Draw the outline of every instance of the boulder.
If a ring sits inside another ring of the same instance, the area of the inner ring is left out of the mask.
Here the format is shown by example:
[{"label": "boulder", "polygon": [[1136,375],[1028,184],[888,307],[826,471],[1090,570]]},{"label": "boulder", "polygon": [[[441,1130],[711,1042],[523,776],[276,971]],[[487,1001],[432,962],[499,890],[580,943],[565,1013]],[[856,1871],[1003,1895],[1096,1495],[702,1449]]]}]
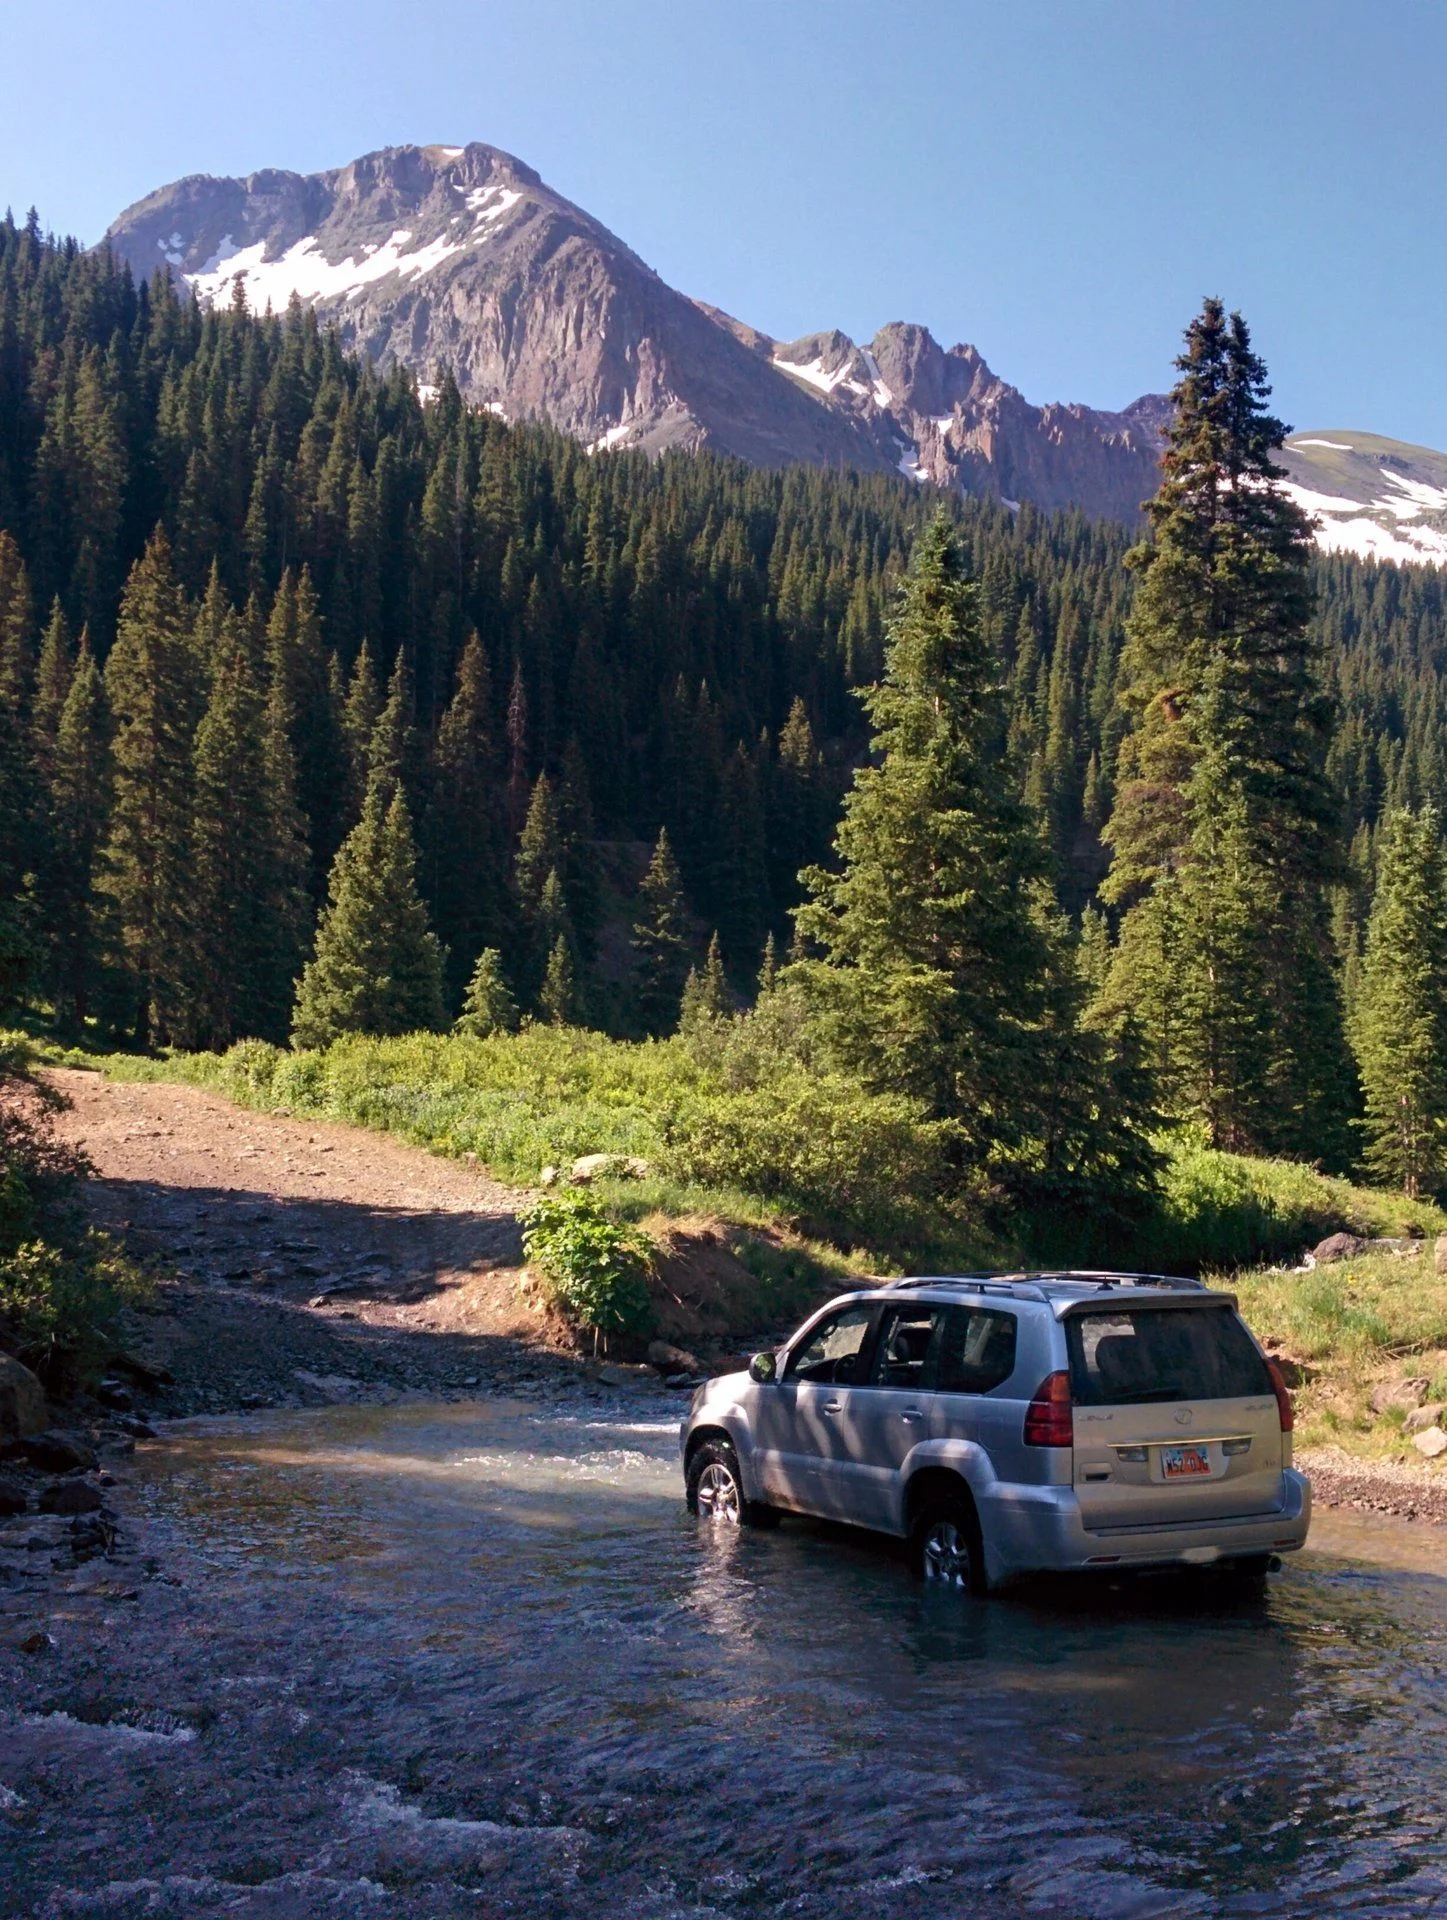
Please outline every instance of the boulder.
[{"label": "boulder", "polygon": [[27,1438],[23,1443],[23,1452],[32,1464],[47,1471],[58,1473],[93,1469],[97,1464],[97,1456],[92,1448],[72,1435],[49,1431]]},{"label": "boulder", "polygon": [[0,1476],[0,1517],[9,1517],[26,1512],[28,1504],[28,1496],[25,1488],[21,1483],[4,1476]]},{"label": "boulder", "polygon": [[1414,1436],[1413,1444],[1423,1457],[1429,1459],[1437,1459],[1447,1452],[1447,1434],[1437,1427],[1432,1427]]},{"label": "boulder", "polygon": [[695,1375],[703,1371],[698,1359],[688,1351],[661,1340],[653,1340],[648,1344],[647,1353],[648,1363],[665,1376],[679,1374]]},{"label": "boulder", "polygon": [[1425,1377],[1419,1376],[1378,1384],[1369,1395],[1369,1405],[1373,1413],[1381,1414],[1393,1409],[1401,1408],[1409,1413],[1421,1407],[1426,1399],[1429,1383]]},{"label": "boulder", "polygon": [[46,1426],[46,1403],[44,1390],[37,1376],[18,1361],[7,1355],[0,1355],[0,1436],[24,1438],[41,1431]]},{"label": "boulder", "polygon": [[1316,1264],[1329,1264],[1352,1257],[1362,1251],[1366,1243],[1358,1236],[1345,1232],[1339,1232],[1329,1236],[1312,1249],[1312,1256]]},{"label": "boulder", "polygon": [[1404,1432],[1409,1435],[1417,1435],[1437,1426],[1441,1416],[1447,1409],[1447,1403],[1438,1402],[1421,1405],[1407,1414],[1403,1427]]},{"label": "boulder", "polygon": [[1440,1276],[1447,1275],[1447,1233],[1438,1236],[1435,1242],[1434,1257],[1435,1271]]},{"label": "boulder", "polygon": [[550,1164],[541,1169],[538,1179],[538,1185],[543,1188],[550,1188],[556,1186],[561,1176],[560,1169],[555,1165]]},{"label": "boulder", "polygon": [[639,1179],[646,1177],[650,1170],[650,1164],[642,1157],[613,1153],[595,1153],[578,1157],[572,1164],[568,1176],[568,1185],[586,1185],[600,1178]]},{"label": "boulder", "polygon": [[41,1492],[38,1502],[39,1511],[46,1513],[75,1515],[95,1512],[101,1508],[104,1499],[99,1488],[80,1477],[51,1481]]}]

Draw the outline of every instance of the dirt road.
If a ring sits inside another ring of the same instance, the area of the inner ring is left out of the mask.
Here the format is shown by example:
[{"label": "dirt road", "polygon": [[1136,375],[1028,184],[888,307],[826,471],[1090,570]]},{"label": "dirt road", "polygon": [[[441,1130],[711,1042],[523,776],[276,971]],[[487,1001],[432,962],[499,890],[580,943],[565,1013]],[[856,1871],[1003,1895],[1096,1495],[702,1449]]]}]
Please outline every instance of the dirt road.
[{"label": "dirt road", "polygon": [[52,1078],[73,1104],[60,1123],[65,1136],[83,1145],[97,1170],[89,1195],[94,1217],[162,1275],[154,1312],[135,1316],[127,1337],[139,1358],[172,1375],[153,1410],[171,1415],[218,1409],[383,1398],[396,1392],[465,1390],[576,1371],[576,1361],[550,1348],[542,1319],[519,1292],[518,1194],[482,1172],[373,1133],[240,1110],[216,1096],[184,1085],[114,1083],[90,1072],[57,1071]]}]

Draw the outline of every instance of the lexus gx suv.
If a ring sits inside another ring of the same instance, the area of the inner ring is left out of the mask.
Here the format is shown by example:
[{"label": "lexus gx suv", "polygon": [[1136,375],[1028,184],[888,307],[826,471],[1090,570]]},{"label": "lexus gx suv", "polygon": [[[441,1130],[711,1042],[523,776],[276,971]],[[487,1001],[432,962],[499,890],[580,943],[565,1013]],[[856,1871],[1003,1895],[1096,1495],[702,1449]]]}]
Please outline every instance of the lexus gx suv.
[{"label": "lexus gx suv", "polygon": [[688,1504],[699,1515],[725,1523],[770,1525],[785,1511],[833,1519],[906,1539],[917,1575],[976,1593],[1025,1573],[1053,1570],[1222,1565],[1255,1574],[1305,1541],[1310,1517],[1310,1483],[1292,1467],[1292,1406],[1281,1374],[1244,1326],[1232,1297],[1190,1280],[1144,1275],[1054,1272],[1021,1276],[909,1279],[840,1297],[814,1316],[776,1353],[756,1354],[747,1372],[717,1378],[698,1389],[680,1434]]}]

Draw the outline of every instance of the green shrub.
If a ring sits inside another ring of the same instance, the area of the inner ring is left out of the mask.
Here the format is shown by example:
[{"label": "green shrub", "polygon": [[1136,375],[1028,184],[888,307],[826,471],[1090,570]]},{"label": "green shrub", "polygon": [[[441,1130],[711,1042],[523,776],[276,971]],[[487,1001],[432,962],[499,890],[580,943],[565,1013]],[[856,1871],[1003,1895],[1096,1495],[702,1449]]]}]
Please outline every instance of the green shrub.
[{"label": "green shrub", "polygon": [[641,1334],[653,1318],[647,1280],[652,1263],[652,1245],[639,1230],[612,1222],[590,1197],[578,1193],[545,1194],[521,1215],[525,1253],[542,1274],[552,1302],[594,1336],[594,1348],[610,1334]]},{"label": "green shrub", "polygon": [[775,1199],[823,1221],[846,1224],[867,1238],[907,1235],[935,1200],[946,1176],[941,1128],[928,1122],[916,1104],[902,1097],[871,1095],[837,1075],[799,1075],[792,1082],[696,1098],[683,1105],[668,1124],[663,1162],[682,1178],[705,1185],[731,1185]]},{"label": "green shrub", "polygon": [[0,1256],[0,1328],[4,1346],[39,1374],[54,1391],[64,1391],[87,1380],[101,1369],[112,1346],[116,1321],[122,1306],[141,1303],[150,1296],[151,1282],[105,1235],[90,1232],[63,1245],[41,1240],[27,1241]]}]

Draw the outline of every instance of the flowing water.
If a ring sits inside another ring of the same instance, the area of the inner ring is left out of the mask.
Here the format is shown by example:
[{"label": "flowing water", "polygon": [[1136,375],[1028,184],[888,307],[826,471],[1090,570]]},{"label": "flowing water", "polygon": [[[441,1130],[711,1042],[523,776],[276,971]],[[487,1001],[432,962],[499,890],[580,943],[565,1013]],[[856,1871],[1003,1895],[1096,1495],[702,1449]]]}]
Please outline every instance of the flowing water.
[{"label": "flowing water", "polygon": [[[487,1403],[343,1410],[192,1424],[147,1453],[143,1492],[153,1528],[202,1552],[146,1673],[133,1645],[128,1713],[111,1713],[110,1734],[152,1726],[144,1793],[128,1750],[124,1786],[92,1758],[97,1793],[130,1835],[150,1820],[143,1856],[113,1835],[106,1867],[68,1875],[65,1912],[969,1915],[1447,1915],[1447,1587],[1418,1531],[1326,1520],[1312,1548],[1255,1594],[1209,1578],[1047,1586],[979,1603],[922,1591],[889,1545],[799,1521],[765,1534],[699,1528],[682,1507],[674,1402],[647,1395],[634,1408]],[[210,1704],[157,1719],[167,1679]],[[59,1742],[65,1715],[27,1724]]]}]

